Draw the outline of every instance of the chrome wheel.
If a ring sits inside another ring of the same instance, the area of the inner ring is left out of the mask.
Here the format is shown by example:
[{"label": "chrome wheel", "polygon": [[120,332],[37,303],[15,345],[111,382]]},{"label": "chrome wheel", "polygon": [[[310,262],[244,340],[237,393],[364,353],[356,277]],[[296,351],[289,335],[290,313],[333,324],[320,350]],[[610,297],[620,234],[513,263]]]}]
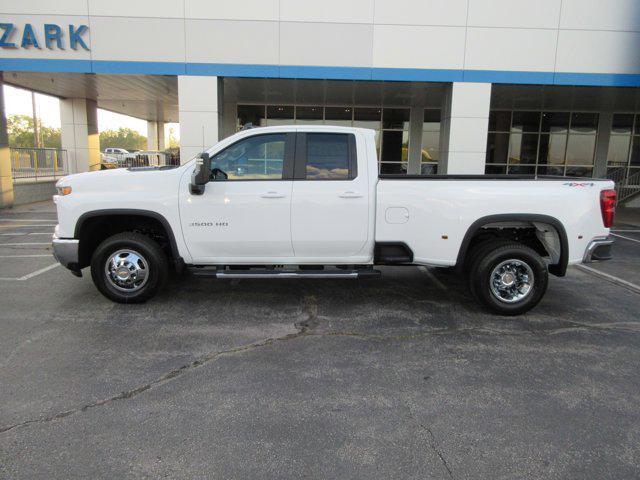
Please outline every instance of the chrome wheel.
[{"label": "chrome wheel", "polygon": [[136,251],[125,249],[121,249],[110,255],[105,264],[105,272],[107,280],[112,286],[118,290],[126,292],[134,292],[139,290],[147,283],[149,270],[148,263],[146,259]]},{"label": "chrome wheel", "polygon": [[534,276],[533,271],[527,263],[517,259],[509,259],[498,264],[492,271],[490,275],[490,289],[492,294],[499,300],[506,303],[513,303],[521,301],[531,293],[534,283]]}]

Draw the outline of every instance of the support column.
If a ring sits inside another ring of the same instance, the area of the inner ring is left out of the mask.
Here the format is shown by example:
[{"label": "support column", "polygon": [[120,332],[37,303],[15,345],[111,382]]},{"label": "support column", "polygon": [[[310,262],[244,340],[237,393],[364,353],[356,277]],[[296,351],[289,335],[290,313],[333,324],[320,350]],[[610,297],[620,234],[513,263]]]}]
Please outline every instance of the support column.
[{"label": "support column", "polygon": [[0,71],[0,208],[11,207],[14,202],[14,197],[12,171],[10,152],[8,141],[7,125],[4,101],[3,78]]},{"label": "support column", "polygon": [[416,175],[421,173],[422,138],[422,133],[424,117],[424,103],[416,103],[411,106],[409,130],[409,143],[408,160],[407,173]]},{"label": "support column", "polygon": [[158,150],[158,125],[156,121],[147,121],[147,150],[155,151]]},{"label": "support column", "polygon": [[62,128],[61,135],[62,149],[66,150],[69,173],[76,173],[100,169],[100,150],[97,120],[97,104],[95,100],[80,98],[73,98],[60,100],[61,124]]},{"label": "support column", "polygon": [[157,132],[158,144],[157,148],[159,151],[163,151],[166,149],[165,132],[165,123],[160,121],[161,122],[157,122]]},{"label": "support column", "polygon": [[218,77],[196,76],[178,76],[178,88],[180,135],[180,155],[181,163],[184,163],[216,143],[219,138],[218,126],[219,122],[219,98]]},{"label": "support column", "polygon": [[484,174],[485,169],[488,122],[491,94],[491,83],[469,83],[455,82],[449,86],[445,96],[442,112],[441,135],[441,156],[438,173],[455,174]]},{"label": "support column", "polygon": [[613,116],[613,112],[600,112],[599,117],[597,139],[593,177],[598,178],[605,178],[607,171],[607,159],[609,147]]}]

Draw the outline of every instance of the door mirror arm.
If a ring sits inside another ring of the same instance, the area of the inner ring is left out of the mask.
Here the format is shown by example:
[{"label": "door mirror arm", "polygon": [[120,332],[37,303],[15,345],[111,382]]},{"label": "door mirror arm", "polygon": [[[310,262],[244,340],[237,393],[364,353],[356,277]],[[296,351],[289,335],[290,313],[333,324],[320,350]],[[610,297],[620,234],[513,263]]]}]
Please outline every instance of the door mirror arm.
[{"label": "door mirror arm", "polygon": [[210,157],[207,152],[202,152],[196,160],[196,167],[191,177],[190,188],[190,193],[193,195],[201,195],[204,193],[206,184],[210,181],[211,175],[211,166]]}]

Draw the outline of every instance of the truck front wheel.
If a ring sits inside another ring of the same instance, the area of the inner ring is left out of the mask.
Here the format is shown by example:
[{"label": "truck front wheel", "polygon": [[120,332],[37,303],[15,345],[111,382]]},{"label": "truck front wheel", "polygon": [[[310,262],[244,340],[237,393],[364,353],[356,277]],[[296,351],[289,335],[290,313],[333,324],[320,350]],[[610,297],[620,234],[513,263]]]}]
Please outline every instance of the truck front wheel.
[{"label": "truck front wheel", "polygon": [[546,263],[533,249],[516,242],[499,240],[494,243],[485,243],[473,253],[474,257],[469,271],[471,292],[479,301],[496,313],[504,315],[518,315],[526,312],[535,306],[542,298],[547,288],[548,282],[548,272]]},{"label": "truck front wheel", "polygon": [[152,297],[165,283],[168,273],[168,263],[166,255],[155,241],[144,235],[132,232],[124,232],[112,236],[103,241],[93,253],[91,263],[91,273],[94,284],[103,295],[112,300],[121,303],[141,303]]}]

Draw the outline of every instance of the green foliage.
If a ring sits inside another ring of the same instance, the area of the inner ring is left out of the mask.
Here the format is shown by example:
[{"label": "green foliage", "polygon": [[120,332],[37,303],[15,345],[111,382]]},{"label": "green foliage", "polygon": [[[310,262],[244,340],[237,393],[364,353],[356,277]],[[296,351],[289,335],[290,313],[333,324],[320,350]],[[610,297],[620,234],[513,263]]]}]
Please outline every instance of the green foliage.
[{"label": "green foliage", "polygon": [[100,133],[100,150],[104,151],[105,148],[123,148],[129,151],[136,150],[145,150],[147,146],[147,137],[140,134],[136,131],[129,128],[121,128],[116,131],[112,130],[106,130]]},{"label": "green foliage", "polygon": [[[8,140],[9,146],[14,147],[32,148],[35,146],[34,127],[33,119],[31,116],[14,114],[8,116],[7,121]],[[40,129],[41,147],[54,148],[61,148],[61,132],[59,128],[54,128],[46,126],[42,126],[39,119]]]},{"label": "green foliage", "polygon": [[168,142],[168,148],[171,149],[179,149],[179,141],[177,138],[175,129],[171,127],[170,129],[169,127]]}]

